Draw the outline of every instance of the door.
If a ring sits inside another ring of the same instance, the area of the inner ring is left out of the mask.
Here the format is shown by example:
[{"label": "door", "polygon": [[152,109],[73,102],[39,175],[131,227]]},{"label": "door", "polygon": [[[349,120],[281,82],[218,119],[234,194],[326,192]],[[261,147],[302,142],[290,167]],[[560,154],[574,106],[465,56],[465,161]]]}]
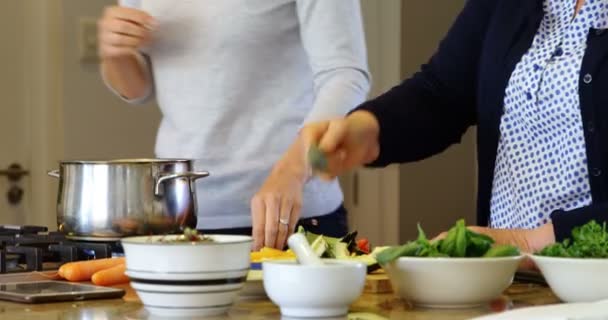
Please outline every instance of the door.
[{"label": "door", "polygon": [[[30,180],[27,176],[20,179],[9,179],[5,171],[14,163],[20,165],[26,169],[30,167],[29,144],[27,140],[29,126],[27,105],[25,101],[24,78],[24,33],[23,22],[24,6],[22,0],[5,0],[0,3],[0,39],[2,39],[4,48],[0,52],[0,88],[2,88],[2,104],[0,115],[0,224],[15,223],[24,223],[23,218],[29,209],[30,193]],[[7,196],[9,192],[13,195],[10,202]]]},{"label": "door", "polygon": [[[2,0],[0,4],[0,37],[3,46],[0,52],[0,91],[2,100],[0,110],[0,224],[34,224],[55,227],[55,215],[52,195],[57,187],[46,176],[46,170],[55,166],[61,152],[59,134],[61,127],[57,110],[58,102],[57,59],[58,55],[50,48],[60,48],[61,44],[55,23],[48,22],[57,20],[59,3],[55,1],[17,0]],[[19,164],[22,169],[7,170],[11,164]],[[18,175],[26,171],[27,175]]]}]

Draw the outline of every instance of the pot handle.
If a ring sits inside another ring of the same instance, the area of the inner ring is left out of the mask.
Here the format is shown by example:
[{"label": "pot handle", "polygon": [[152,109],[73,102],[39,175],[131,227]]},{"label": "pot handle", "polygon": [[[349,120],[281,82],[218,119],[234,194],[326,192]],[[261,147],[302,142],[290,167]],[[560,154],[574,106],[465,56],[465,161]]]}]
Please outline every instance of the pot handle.
[{"label": "pot handle", "polygon": [[187,178],[192,181],[209,176],[209,172],[204,171],[202,172],[188,172],[171,174],[161,175],[157,178],[155,185],[154,192],[156,196],[160,196],[160,186],[163,182],[180,178]]},{"label": "pot handle", "polygon": [[60,178],[60,171],[56,169],[57,170],[52,170],[47,172],[47,175],[55,178]]}]

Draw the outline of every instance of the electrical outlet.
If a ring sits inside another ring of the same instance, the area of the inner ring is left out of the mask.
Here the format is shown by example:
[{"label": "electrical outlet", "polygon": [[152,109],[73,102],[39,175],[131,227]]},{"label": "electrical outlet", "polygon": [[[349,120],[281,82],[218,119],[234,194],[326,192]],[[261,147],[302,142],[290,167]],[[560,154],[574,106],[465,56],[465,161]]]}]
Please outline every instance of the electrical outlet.
[{"label": "electrical outlet", "polygon": [[99,61],[98,54],[98,42],[97,19],[95,18],[85,17],[80,19],[79,26],[79,37],[80,57],[81,61],[91,63],[96,63]]}]

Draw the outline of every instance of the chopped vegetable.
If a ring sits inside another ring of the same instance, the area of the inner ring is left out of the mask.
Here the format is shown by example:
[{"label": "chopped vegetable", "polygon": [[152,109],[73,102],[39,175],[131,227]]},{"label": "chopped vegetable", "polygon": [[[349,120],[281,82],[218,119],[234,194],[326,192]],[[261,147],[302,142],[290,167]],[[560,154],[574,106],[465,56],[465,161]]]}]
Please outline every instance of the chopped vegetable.
[{"label": "chopped vegetable", "polygon": [[63,278],[70,281],[85,281],[90,280],[93,275],[94,274],[99,271],[113,267],[121,264],[125,264],[125,258],[112,258],[91,260],[74,262],[67,263],[63,265],[59,268],[58,274]]},{"label": "chopped vegetable", "polygon": [[311,145],[308,151],[308,160],[313,170],[321,172],[325,172],[327,170],[328,166],[328,162],[326,157],[323,151],[316,145]]},{"label": "chopped vegetable", "polygon": [[202,235],[200,235],[196,229],[192,229],[188,227],[186,227],[181,235],[180,235],[175,238],[168,239],[165,237],[158,238],[158,242],[167,243],[174,243],[195,242],[212,242],[213,240],[212,238]]},{"label": "chopped vegetable", "polygon": [[[352,232],[341,238],[328,237],[323,235],[319,235],[306,231],[303,227],[299,226],[298,232],[304,234],[313,249],[320,258],[331,258],[349,260],[354,260],[366,263],[368,272],[373,272],[380,267],[375,258],[375,255],[369,253],[369,241],[366,239],[357,240],[357,231]],[[358,245],[360,242],[367,250],[362,250]]]},{"label": "chopped vegetable", "polygon": [[487,258],[500,257],[516,256],[519,255],[519,250],[515,247],[508,245],[499,245],[501,246],[496,246],[489,249],[489,250],[482,256]]},{"label": "chopped vegetable", "polygon": [[259,251],[250,253],[250,259],[252,263],[257,263],[261,262],[265,260],[272,260],[279,259],[277,260],[291,259],[295,259],[295,254],[290,250],[284,251],[268,247],[264,247]]},{"label": "chopped vegetable", "polygon": [[608,258],[608,234],[605,221],[601,226],[594,220],[592,220],[584,225],[576,227],[572,230],[571,238],[566,239],[562,242],[555,243],[545,247],[537,254],[543,256],[581,258]]},{"label": "chopped vegetable", "polygon": [[365,238],[362,238],[356,241],[357,247],[359,250],[367,254],[371,253],[370,252],[370,247],[369,240]]},{"label": "chopped vegetable", "polygon": [[93,274],[91,278],[92,283],[96,285],[105,286],[110,286],[129,282],[129,277],[125,274],[126,268],[126,264],[120,264],[113,267],[99,271]]},{"label": "chopped vegetable", "polygon": [[519,249],[509,245],[492,247],[494,243],[493,239],[485,235],[479,234],[469,230],[466,227],[465,221],[461,219],[450,229],[444,239],[436,241],[429,241],[424,231],[419,224],[418,227],[419,235],[417,240],[409,242],[401,246],[390,247],[377,254],[376,259],[382,266],[402,257],[406,256],[415,257],[496,257],[515,256],[519,255]]}]

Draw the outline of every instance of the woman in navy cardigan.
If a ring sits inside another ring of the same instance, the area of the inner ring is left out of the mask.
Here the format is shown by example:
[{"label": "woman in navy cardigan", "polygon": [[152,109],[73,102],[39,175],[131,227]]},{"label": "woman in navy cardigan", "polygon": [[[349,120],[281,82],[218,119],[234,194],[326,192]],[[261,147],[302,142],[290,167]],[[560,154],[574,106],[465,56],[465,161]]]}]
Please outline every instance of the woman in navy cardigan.
[{"label": "woman in navy cardigan", "polygon": [[329,157],[329,167],[325,173],[329,179],[362,164],[376,167],[421,160],[441,152],[459,141],[469,126],[477,125],[478,171],[478,225],[475,229],[495,237],[500,242],[515,243],[527,251],[535,251],[554,241],[568,237],[572,228],[593,219],[604,222],[608,216],[608,92],[600,85],[608,81],[608,23],[608,3],[601,0],[469,0],[437,51],[418,73],[382,95],[362,105],[344,119],[310,125],[302,131],[309,144],[318,144]]}]

